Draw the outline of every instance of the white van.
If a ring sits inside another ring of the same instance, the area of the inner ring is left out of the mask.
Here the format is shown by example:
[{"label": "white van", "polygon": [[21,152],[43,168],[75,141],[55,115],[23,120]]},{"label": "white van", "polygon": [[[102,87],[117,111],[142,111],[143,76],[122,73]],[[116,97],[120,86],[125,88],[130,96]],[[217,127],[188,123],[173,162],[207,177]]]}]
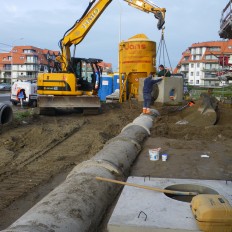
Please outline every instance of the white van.
[{"label": "white van", "polygon": [[26,99],[24,100],[24,104],[32,107],[36,107],[37,105],[37,83],[29,81],[17,81],[12,85],[11,92],[11,97],[10,101],[11,101],[13,105],[18,105],[16,104],[20,103],[19,98],[18,100],[17,93],[21,90],[19,89],[24,89],[26,94]]}]

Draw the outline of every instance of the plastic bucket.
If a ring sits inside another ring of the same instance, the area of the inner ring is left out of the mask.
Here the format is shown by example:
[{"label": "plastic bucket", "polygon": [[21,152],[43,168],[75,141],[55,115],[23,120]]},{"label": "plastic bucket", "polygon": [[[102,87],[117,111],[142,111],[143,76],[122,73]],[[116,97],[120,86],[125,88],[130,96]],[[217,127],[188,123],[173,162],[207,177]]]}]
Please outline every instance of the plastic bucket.
[{"label": "plastic bucket", "polygon": [[167,154],[162,154],[162,161],[166,161],[168,156]]},{"label": "plastic bucket", "polygon": [[149,153],[150,159],[151,161],[155,161],[159,160],[159,154],[160,148],[156,148],[158,149],[149,149]]}]

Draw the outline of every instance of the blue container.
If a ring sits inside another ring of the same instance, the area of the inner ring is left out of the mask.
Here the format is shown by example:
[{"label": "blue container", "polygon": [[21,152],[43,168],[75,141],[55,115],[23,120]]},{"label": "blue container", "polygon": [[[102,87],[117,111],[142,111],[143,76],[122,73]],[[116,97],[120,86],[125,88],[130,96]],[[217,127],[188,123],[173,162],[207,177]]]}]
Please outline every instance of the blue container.
[{"label": "blue container", "polygon": [[100,88],[98,92],[98,96],[99,96],[101,101],[105,101],[106,100],[106,96],[110,95],[111,93],[112,95],[113,89],[113,78],[110,76],[102,76],[101,79]]},{"label": "blue container", "polygon": [[113,79],[113,92],[117,89],[121,88],[120,87],[119,80],[119,74],[114,74]]}]

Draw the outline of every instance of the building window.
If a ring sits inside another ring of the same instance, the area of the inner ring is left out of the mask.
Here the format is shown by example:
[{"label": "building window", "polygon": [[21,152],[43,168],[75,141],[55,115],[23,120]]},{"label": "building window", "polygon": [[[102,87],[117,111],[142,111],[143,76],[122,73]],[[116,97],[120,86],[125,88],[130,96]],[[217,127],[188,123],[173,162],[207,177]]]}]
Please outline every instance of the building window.
[{"label": "building window", "polygon": [[205,64],[205,68],[211,70],[209,69],[214,69],[214,70],[219,68],[218,64],[213,63],[211,64]]},{"label": "building window", "polygon": [[199,80],[196,80],[196,84],[199,84]]},{"label": "building window", "polygon": [[38,57],[34,56],[27,56],[27,62],[30,63],[37,63],[38,59]]},{"label": "building window", "polygon": [[220,51],[220,47],[211,47],[210,46],[209,51]]},{"label": "building window", "polygon": [[200,48],[196,48],[196,54],[202,54],[202,48],[198,47]]},{"label": "building window", "polygon": [[199,76],[199,71],[197,71],[196,74],[196,76]]},{"label": "building window", "polygon": [[5,67],[5,70],[11,70],[11,65],[9,64],[7,64],[3,67]]},{"label": "building window", "polygon": [[187,56],[185,57],[184,58],[185,61],[189,60],[189,57]]},{"label": "building window", "polygon": [[209,64],[205,64],[205,69],[210,69],[211,67],[211,65]]},{"label": "building window", "polygon": [[36,51],[31,49],[24,49],[23,52],[24,53],[28,54],[29,53],[36,53]]},{"label": "building window", "polygon": [[216,56],[212,55],[206,55],[205,58],[207,60],[217,60],[218,58]]},{"label": "building window", "polygon": [[197,63],[197,68],[199,68],[200,67],[200,63]]},{"label": "building window", "polygon": [[191,71],[190,76],[193,76],[193,72],[192,73]]},{"label": "building window", "polygon": [[193,55],[193,60],[196,60],[196,55]]}]

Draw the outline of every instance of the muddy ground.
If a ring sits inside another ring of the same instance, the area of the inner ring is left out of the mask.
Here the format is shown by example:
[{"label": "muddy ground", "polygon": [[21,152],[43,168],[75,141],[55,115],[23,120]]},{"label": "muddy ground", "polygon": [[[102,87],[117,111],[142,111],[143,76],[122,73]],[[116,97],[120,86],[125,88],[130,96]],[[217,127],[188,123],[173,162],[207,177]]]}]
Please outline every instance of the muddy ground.
[{"label": "muddy ground", "polygon": [[[101,115],[85,116],[77,112],[61,112],[55,116],[42,116],[37,114],[35,109],[24,109],[14,108],[14,118],[13,122],[0,128],[0,230],[4,229],[22,215],[49,192],[62,182],[75,165],[94,156],[104,145],[110,139],[120,133],[121,129],[129,123],[141,113],[141,104],[134,102],[119,104],[103,104],[103,111]],[[220,120],[217,125],[207,126],[200,123],[175,124],[194,114],[195,108],[190,108],[179,111],[173,111],[174,107],[155,105],[154,107],[161,112],[161,116],[157,118],[151,131],[150,139],[154,139],[155,143],[146,142],[143,150],[131,170],[131,175],[142,176],[148,174],[152,176],[163,177],[232,180],[232,126],[231,122],[232,116],[232,106],[219,104],[221,115]],[[169,162],[156,164],[148,159],[148,149],[158,145],[162,147],[162,151],[169,154]],[[210,157],[200,165],[204,168],[204,173],[198,165],[199,156],[204,154]]]}]

